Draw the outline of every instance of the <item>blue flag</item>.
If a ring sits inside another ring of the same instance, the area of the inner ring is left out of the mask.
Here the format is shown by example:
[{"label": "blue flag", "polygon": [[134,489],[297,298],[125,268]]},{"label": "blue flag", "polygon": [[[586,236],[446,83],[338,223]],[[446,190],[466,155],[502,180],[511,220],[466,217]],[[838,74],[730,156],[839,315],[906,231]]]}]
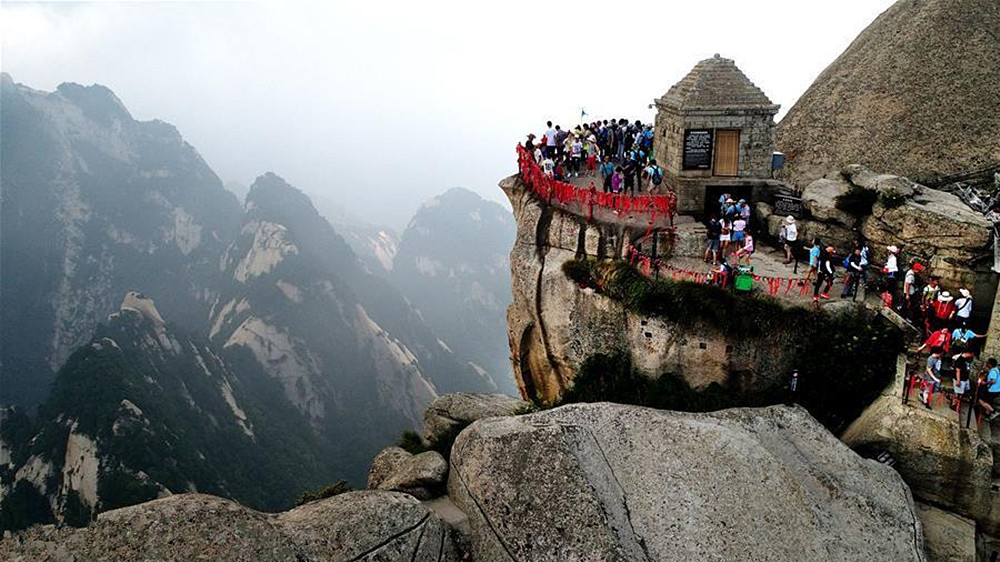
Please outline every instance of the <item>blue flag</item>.
[{"label": "blue flag", "polygon": [[582,120],[588,115],[583,107],[582,109],[581,107],[581,120]]}]

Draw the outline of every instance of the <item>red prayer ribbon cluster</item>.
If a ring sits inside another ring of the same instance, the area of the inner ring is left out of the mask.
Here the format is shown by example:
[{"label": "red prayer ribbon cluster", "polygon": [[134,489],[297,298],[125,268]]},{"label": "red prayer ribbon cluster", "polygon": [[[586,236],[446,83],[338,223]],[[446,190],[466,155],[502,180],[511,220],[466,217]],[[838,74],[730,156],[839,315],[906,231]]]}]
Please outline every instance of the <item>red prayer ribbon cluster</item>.
[{"label": "red prayer ribbon cluster", "polygon": [[676,196],[673,192],[661,195],[646,195],[632,196],[621,194],[598,192],[593,182],[589,189],[580,188],[565,182],[558,181],[546,176],[532,156],[520,143],[517,147],[520,176],[523,182],[538,195],[547,201],[555,200],[564,205],[575,203],[579,205],[581,214],[586,213],[588,220],[592,219],[594,206],[625,213],[639,213],[648,214],[651,223],[657,215],[673,219],[676,213]]},{"label": "red prayer ribbon cluster", "polygon": [[[642,254],[638,249],[630,245],[626,250],[630,265],[636,265],[645,276],[650,276],[654,268],[665,271],[665,275],[669,275],[671,281],[690,281],[696,283],[717,283],[724,286],[727,279],[726,273],[716,271],[710,272],[698,272],[676,267],[659,259]],[[766,284],[768,295],[774,297],[790,296],[792,288],[805,280],[801,278],[795,278],[763,276],[754,274],[753,280]],[[800,297],[808,295],[811,285],[803,282],[798,289]]]}]

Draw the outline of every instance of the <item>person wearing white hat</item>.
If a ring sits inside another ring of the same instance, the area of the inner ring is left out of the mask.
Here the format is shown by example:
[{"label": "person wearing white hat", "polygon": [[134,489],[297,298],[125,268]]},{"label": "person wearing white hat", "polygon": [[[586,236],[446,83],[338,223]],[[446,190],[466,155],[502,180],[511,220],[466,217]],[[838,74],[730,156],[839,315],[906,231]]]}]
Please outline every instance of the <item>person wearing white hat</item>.
[{"label": "person wearing white hat", "polygon": [[967,328],[973,309],[974,302],[970,291],[964,287],[959,290],[961,297],[955,300],[955,306],[956,310],[955,317],[958,327]]},{"label": "person wearing white hat", "polygon": [[793,251],[797,243],[798,232],[794,217],[790,215],[786,217],[786,218],[784,223],[781,228],[780,238],[784,240],[784,247],[786,255],[785,265],[792,263],[793,257]]},{"label": "person wearing white hat", "polygon": [[898,309],[900,304],[897,297],[898,279],[898,264],[897,257],[899,250],[895,245],[886,247],[889,253],[883,269],[886,285],[886,292],[890,295],[891,301]]},{"label": "person wearing white hat", "polygon": [[948,327],[955,314],[956,310],[952,295],[947,291],[943,291],[938,295],[937,299],[928,310],[928,318],[929,330],[933,331]]}]

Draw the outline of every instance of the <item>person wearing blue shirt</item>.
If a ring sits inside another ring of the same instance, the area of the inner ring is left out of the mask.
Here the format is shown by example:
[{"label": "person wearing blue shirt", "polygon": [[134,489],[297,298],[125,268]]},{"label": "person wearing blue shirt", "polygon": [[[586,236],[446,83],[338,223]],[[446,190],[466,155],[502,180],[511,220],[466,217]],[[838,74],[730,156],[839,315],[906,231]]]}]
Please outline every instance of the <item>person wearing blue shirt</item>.
[{"label": "person wearing blue shirt", "polygon": [[985,338],[986,335],[977,334],[968,328],[958,327],[951,333],[952,345],[958,349],[966,349],[972,351],[978,346],[975,340],[979,338]]},{"label": "person wearing blue shirt", "polygon": [[1000,395],[1000,370],[997,366],[997,360],[994,358],[989,358],[986,363],[986,367],[989,369],[985,381],[981,383],[985,387],[985,392],[980,390],[978,403],[988,414],[987,419],[991,421],[997,417],[1000,413],[992,404]]},{"label": "person wearing blue shirt", "polygon": [[810,283],[815,275],[818,273],[821,251],[821,243],[819,237],[814,237],[812,240],[812,246],[809,252],[809,258],[806,276],[800,285],[805,285]]}]

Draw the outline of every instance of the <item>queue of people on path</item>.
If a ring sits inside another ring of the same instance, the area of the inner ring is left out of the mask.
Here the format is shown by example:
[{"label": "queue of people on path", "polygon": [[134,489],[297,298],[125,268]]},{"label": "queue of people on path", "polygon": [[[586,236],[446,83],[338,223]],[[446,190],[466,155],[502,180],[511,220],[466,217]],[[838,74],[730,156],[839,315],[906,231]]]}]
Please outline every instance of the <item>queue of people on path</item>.
[{"label": "queue of people on path", "polygon": [[623,119],[592,122],[578,125],[568,132],[549,120],[540,139],[535,134],[528,134],[525,146],[547,176],[559,181],[567,181],[573,178],[584,177],[600,178],[602,190],[606,193],[628,194],[634,196],[640,191],[655,191],[663,182],[663,171],[653,157],[653,127],[638,120],[633,123]]},{"label": "queue of people on path", "polygon": [[[974,392],[976,405],[992,420],[1000,415],[993,403],[1000,395],[1000,371],[994,358],[987,359],[978,376],[973,376],[973,366],[978,357],[986,335],[975,332],[970,324],[975,305],[974,297],[968,288],[960,287],[956,295],[942,286],[939,277],[933,276],[925,279],[926,267],[919,258],[911,258],[904,273],[900,275],[900,247],[887,246],[888,256],[883,270],[887,283],[887,302],[898,313],[923,332],[924,341],[916,350],[916,354],[927,353],[921,374],[920,402],[931,410],[931,396],[943,388],[943,372],[954,372],[950,406],[957,409],[962,398]],[[901,277],[903,282],[902,287],[897,286]]]}]

